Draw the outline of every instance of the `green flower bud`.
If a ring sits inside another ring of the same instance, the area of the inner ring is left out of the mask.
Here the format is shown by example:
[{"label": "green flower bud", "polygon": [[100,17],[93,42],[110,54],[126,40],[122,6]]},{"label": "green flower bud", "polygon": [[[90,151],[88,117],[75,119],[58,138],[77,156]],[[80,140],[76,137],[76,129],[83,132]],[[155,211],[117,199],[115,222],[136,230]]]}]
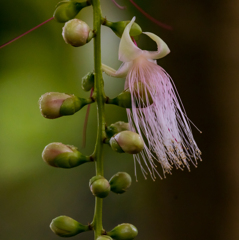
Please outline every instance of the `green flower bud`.
[{"label": "green flower bud", "polygon": [[116,240],[131,240],[135,238],[138,234],[138,231],[136,227],[131,224],[125,223],[124,223],[115,227],[115,228],[106,234]]},{"label": "green flower bud", "polygon": [[63,143],[55,142],[47,145],[44,149],[42,153],[42,157],[45,162],[51,166],[55,167],[66,168],[72,168],[80,165],[84,163],[89,162],[91,161],[90,157],[84,155],[79,152],[76,147],[62,144]]},{"label": "green flower bud", "polygon": [[[111,22],[105,19],[103,23],[103,25],[107,26],[107,27],[111,28],[111,29],[117,36],[121,38],[125,28],[128,24],[130,21]],[[142,29],[141,28],[138,24],[134,22],[130,30],[130,36],[135,37],[141,34],[142,33]]]},{"label": "green flower bud", "polygon": [[129,130],[129,123],[126,123],[122,121],[117,121],[119,122],[114,123],[107,127],[106,132],[107,136],[110,138],[114,135],[122,131]]},{"label": "green flower bud", "polygon": [[94,73],[92,72],[90,72],[82,78],[82,89],[85,91],[90,91],[94,86]]},{"label": "green flower bud", "polygon": [[72,115],[78,111],[83,107],[88,104],[92,103],[93,102],[92,99],[86,99],[77,97],[73,95],[71,95],[71,97],[66,99],[62,104],[60,110],[60,115],[63,116]]},{"label": "green flower bud", "polygon": [[110,190],[110,186],[108,181],[102,176],[98,175],[100,176],[95,176],[92,178],[91,178],[89,183],[90,189],[94,196],[101,198],[105,198],[109,194]]},{"label": "green flower bud", "polygon": [[39,101],[39,105],[41,113],[45,118],[52,119],[58,118],[62,116],[71,115],[78,111],[84,106],[87,104],[91,103],[92,101],[91,99],[87,99],[79,98],[73,95],[74,94],[69,94],[54,92],[48,92],[50,93],[46,93],[40,97]]},{"label": "green flower bud", "polygon": [[128,131],[123,131],[113,136],[110,140],[110,145],[113,150],[120,153],[125,152],[131,154],[136,154],[143,150],[144,146],[144,142],[140,135],[134,132]]},{"label": "green flower bud", "polygon": [[83,8],[88,6],[90,5],[89,1],[82,2],[66,1],[60,1],[56,6],[56,7],[55,11],[53,15],[55,19],[59,22],[63,23],[68,21],[74,18]]},{"label": "green flower bud", "polygon": [[[139,82],[134,84],[134,91],[133,89],[134,95],[134,101],[137,108],[142,108],[150,106],[153,102],[153,101],[152,97],[150,93],[143,83]],[[107,101],[106,103],[112,104],[125,108],[132,108],[132,102],[131,93],[129,89],[126,89],[115,98],[113,99],[107,99]]]},{"label": "green flower bud", "polygon": [[110,236],[104,235],[100,236],[95,240],[113,240]]},{"label": "green flower bud", "polygon": [[109,100],[105,103],[113,104],[124,108],[132,108],[131,95],[130,91],[128,90],[130,89],[126,89],[115,98],[113,99],[107,99]]},{"label": "green flower bud", "polygon": [[60,216],[54,219],[53,219],[50,225],[51,230],[57,235],[63,237],[71,237],[83,232],[90,230],[88,226],[83,225],[75,220],[69,217],[65,216]]},{"label": "green flower bud", "polygon": [[62,34],[63,38],[66,43],[71,45],[75,47],[83,46],[84,45],[90,41],[94,35],[92,31],[88,25],[84,22],[78,19],[73,19],[65,23]]},{"label": "green flower bud", "polygon": [[115,193],[120,194],[124,193],[130,186],[132,181],[131,177],[128,173],[124,172],[119,172],[113,176],[112,177],[109,182],[111,187],[111,191]]}]

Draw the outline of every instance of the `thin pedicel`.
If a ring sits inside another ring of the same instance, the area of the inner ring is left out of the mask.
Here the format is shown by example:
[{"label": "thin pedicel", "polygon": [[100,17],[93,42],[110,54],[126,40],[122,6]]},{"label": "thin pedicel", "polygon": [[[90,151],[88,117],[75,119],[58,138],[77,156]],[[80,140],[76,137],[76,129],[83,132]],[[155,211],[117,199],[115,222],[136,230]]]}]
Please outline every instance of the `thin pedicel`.
[{"label": "thin pedicel", "polygon": [[129,0],[139,11],[151,21],[163,28],[170,30],[172,30],[172,27],[166,24],[160,22],[151,16],[138,6],[133,0]]},{"label": "thin pedicel", "polygon": [[118,7],[118,8],[122,10],[126,9],[126,7],[125,6],[121,6],[114,0],[111,1]]},{"label": "thin pedicel", "polygon": [[[88,105],[87,108],[84,122],[83,131],[83,137],[82,148],[85,148],[86,144],[86,134],[88,121],[90,110],[90,106],[92,105]],[[94,88],[91,89],[90,98],[91,98],[93,94],[94,90]]]},{"label": "thin pedicel", "polygon": [[51,17],[51,18],[45,21],[31,29],[26,32],[15,38],[0,46],[0,49],[19,39],[24,36],[40,27],[45,24],[54,19],[54,17]]}]

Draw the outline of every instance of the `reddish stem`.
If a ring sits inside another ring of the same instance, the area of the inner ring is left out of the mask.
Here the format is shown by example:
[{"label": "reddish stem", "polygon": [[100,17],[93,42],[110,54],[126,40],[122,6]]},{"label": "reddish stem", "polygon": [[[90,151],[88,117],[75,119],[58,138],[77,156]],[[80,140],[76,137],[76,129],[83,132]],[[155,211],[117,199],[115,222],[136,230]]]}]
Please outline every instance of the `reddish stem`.
[{"label": "reddish stem", "polygon": [[150,20],[161,27],[169,30],[172,30],[172,27],[166,24],[160,22],[151,16],[138,6],[133,0],[129,0],[138,10]]},{"label": "reddish stem", "polygon": [[120,9],[123,10],[127,8],[125,6],[121,6],[114,0],[112,0],[115,5]]},{"label": "reddish stem", "polygon": [[15,41],[31,32],[45,24],[50,21],[54,19],[54,17],[51,17],[51,18],[38,25],[24,33],[19,36],[15,38],[0,46],[0,49],[6,46]]},{"label": "reddish stem", "polygon": [[[85,117],[83,129],[83,135],[82,148],[85,148],[86,144],[86,134],[88,121],[90,109],[91,104],[90,103],[87,107],[86,115]],[[91,89],[90,97],[92,97],[94,90],[94,88]]]}]

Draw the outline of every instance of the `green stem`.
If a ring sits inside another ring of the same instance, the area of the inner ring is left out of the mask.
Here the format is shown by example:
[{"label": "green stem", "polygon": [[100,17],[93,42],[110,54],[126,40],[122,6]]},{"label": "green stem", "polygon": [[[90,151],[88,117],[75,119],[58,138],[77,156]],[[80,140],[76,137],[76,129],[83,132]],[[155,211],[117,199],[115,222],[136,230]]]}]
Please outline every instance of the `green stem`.
[{"label": "green stem", "polygon": [[[94,92],[93,96],[96,101],[97,109],[97,137],[94,154],[94,158],[96,166],[96,175],[99,175],[103,176],[104,172],[103,165],[103,141],[106,137],[105,128],[105,123],[104,98],[104,85],[102,76],[101,63],[101,22],[102,16],[100,4],[100,0],[91,0],[94,14],[94,29],[95,33],[94,44],[94,63],[95,75]],[[95,234],[95,239],[101,235],[103,229],[102,220],[102,212],[103,200],[96,197],[95,204],[95,209],[94,218],[92,223]]]}]

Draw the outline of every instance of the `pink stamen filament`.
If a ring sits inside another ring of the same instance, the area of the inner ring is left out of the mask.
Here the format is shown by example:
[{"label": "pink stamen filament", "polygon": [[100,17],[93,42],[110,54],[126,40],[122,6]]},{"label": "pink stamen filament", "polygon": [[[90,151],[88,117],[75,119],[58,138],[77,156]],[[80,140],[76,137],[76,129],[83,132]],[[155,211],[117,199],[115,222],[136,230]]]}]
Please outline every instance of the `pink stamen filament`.
[{"label": "pink stamen filament", "polygon": [[35,30],[48,22],[54,19],[54,17],[51,17],[51,18],[38,25],[24,33],[19,36],[15,38],[0,46],[0,49],[6,46],[22,37]]},{"label": "pink stamen filament", "polygon": [[113,2],[118,8],[122,10],[126,9],[126,7],[125,6],[121,6],[115,1],[117,0],[112,0]]},{"label": "pink stamen filament", "polygon": [[[90,103],[87,107],[86,115],[85,117],[83,129],[83,135],[82,148],[85,148],[86,144],[86,134],[88,121],[90,109],[91,104]],[[93,94],[94,90],[94,88],[91,89],[90,98],[91,98]]]},{"label": "pink stamen filament", "polygon": [[151,21],[163,28],[170,30],[172,30],[172,27],[166,24],[160,22],[151,16],[138,6],[133,0],[129,0],[139,11]]}]

